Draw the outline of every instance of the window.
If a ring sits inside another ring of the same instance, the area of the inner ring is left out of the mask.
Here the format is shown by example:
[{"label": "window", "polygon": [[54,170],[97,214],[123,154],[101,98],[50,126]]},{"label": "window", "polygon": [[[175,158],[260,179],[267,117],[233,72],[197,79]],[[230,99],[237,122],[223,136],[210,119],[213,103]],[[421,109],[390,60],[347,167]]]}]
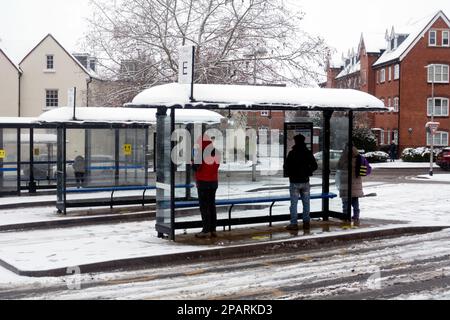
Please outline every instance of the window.
[{"label": "window", "polygon": [[442,46],[447,46],[447,48],[450,44],[449,43],[449,39],[450,31],[443,31],[442,34]]},{"label": "window", "polygon": [[58,90],[46,90],[46,107],[58,107],[59,103],[58,98]]},{"label": "window", "polygon": [[269,111],[261,111],[261,116],[264,117],[268,117],[269,115]]},{"label": "window", "polygon": [[49,70],[53,70],[54,68],[54,55],[47,55],[46,58],[46,69]]},{"label": "window", "polygon": [[386,79],[386,70],[384,69],[383,68],[380,72],[380,83],[384,83]]},{"label": "window", "polygon": [[388,103],[387,107],[390,108],[392,107],[391,100],[390,96],[388,99]]},{"label": "window", "polygon": [[397,97],[394,98],[394,102],[393,109],[394,107],[394,112],[399,112],[399,98]]},{"label": "window", "polygon": [[[448,146],[448,132],[439,132],[438,130],[434,136],[434,146]],[[431,141],[432,136],[431,134],[427,132],[427,145],[431,145],[432,139]]]},{"label": "window", "polygon": [[380,130],[380,145],[384,145],[385,143],[385,133],[383,129],[381,132]]},{"label": "window", "polygon": [[362,70],[361,73],[361,83],[362,85],[366,85],[367,83],[367,72],[366,70]]},{"label": "window", "polygon": [[434,101],[434,106],[431,98],[428,99],[427,108],[427,115],[430,116],[433,114],[435,116],[448,116],[449,114],[449,99],[445,98],[435,98]]},{"label": "window", "polygon": [[399,135],[398,130],[394,130],[393,133],[393,139],[398,146],[399,139]]},{"label": "window", "polygon": [[436,41],[437,39],[437,31],[435,30],[431,30],[429,33],[429,46],[435,46],[437,45]]},{"label": "window", "polygon": [[392,68],[393,67],[389,66],[388,71],[388,80],[389,82],[392,81]]},{"label": "window", "polygon": [[449,83],[449,65],[433,64],[435,65],[429,65],[428,68],[428,83]]},{"label": "window", "polygon": [[394,80],[398,80],[400,77],[400,66],[401,65],[397,64],[394,67]]}]

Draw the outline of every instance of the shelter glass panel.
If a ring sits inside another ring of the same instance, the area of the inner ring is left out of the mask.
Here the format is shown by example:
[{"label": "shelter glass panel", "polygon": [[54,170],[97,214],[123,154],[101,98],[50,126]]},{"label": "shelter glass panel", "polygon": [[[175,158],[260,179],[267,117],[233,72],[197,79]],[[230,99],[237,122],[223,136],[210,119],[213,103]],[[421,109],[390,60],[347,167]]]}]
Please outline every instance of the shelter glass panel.
[{"label": "shelter glass panel", "polygon": [[120,129],[120,138],[119,142],[120,152],[119,179],[119,186],[141,186],[146,184],[146,176],[145,172],[146,168],[145,160],[146,144],[145,129]]},{"label": "shelter glass panel", "polygon": [[[172,162],[171,161],[171,120],[169,115],[162,115],[158,117],[158,132],[156,148],[157,161],[158,165],[157,176],[157,210],[156,214],[157,230],[161,227],[171,229],[172,215],[171,202],[172,198],[171,181]],[[164,229],[157,232],[163,233]]]},{"label": "shelter glass panel", "polygon": [[[68,153],[68,160],[69,158],[72,162],[78,154],[84,157],[86,162],[86,187],[106,187],[116,185],[116,175],[119,180],[119,172],[118,168],[119,158],[119,132],[114,129],[90,129],[86,131],[86,136],[84,136],[83,132],[75,132],[81,140],[79,145]],[[69,176],[73,177],[73,173]],[[67,138],[70,142],[70,137]]]},{"label": "shelter glass panel", "polygon": [[0,128],[0,194],[10,194],[19,192],[18,187],[17,181],[18,177],[17,150],[17,142],[18,138],[17,129],[12,129]]},{"label": "shelter glass panel", "polygon": [[[335,212],[344,214],[344,199],[346,202],[350,191],[349,178],[349,151],[347,147],[350,138],[349,135],[349,114],[342,112],[335,112],[331,119],[331,138],[330,159],[331,179],[334,178],[335,184],[331,186],[331,192],[336,193],[339,197],[330,202],[330,210]],[[353,158],[352,163],[352,177],[354,174],[355,160]]]}]

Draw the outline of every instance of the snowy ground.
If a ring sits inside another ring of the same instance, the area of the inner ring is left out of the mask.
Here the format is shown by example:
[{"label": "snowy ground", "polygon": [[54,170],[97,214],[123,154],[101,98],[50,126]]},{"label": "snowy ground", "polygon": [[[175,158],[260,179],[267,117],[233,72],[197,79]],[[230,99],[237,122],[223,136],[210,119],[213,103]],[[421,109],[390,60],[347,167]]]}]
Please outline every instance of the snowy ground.
[{"label": "snowy ground", "polygon": [[[0,233],[0,258],[24,270],[37,270],[71,266],[108,260],[200,250],[215,248],[216,246],[197,247],[182,245],[158,239],[152,221],[145,222],[104,225],[39,231],[9,232]],[[365,184],[365,193],[376,193],[378,197],[361,198],[362,218],[367,218],[400,221],[413,225],[450,225],[450,174],[443,173],[430,177],[425,175],[416,177],[418,183],[398,184],[389,184],[369,183]],[[0,215],[0,224],[6,224],[53,219],[54,207],[35,209],[1,210]],[[63,283],[65,278],[32,279],[18,276],[0,267],[0,290],[21,285],[38,286]],[[227,188],[221,190],[220,195],[238,197],[249,190],[249,183],[227,183]],[[252,189],[270,186],[286,186],[286,180],[281,178],[270,179],[250,186]],[[290,211],[286,203],[275,208],[274,214],[285,214]],[[340,199],[331,201],[331,210],[340,210]],[[285,190],[267,191],[267,195],[286,194]],[[312,211],[320,209],[320,201],[312,201]],[[403,167],[403,163],[385,164],[385,166]],[[258,211],[248,211],[240,214],[251,215]],[[425,169],[426,164],[419,164]],[[423,180],[428,180],[425,185]]]}]

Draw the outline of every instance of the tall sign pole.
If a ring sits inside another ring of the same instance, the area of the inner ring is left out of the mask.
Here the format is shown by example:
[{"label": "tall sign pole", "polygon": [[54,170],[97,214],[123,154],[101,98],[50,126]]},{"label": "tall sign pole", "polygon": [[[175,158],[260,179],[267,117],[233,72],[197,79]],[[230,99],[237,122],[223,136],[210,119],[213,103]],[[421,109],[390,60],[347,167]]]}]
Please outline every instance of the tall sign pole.
[{"label": "tall sign pole", "polygon": [[190,101],[195,103],[194,94],[194,86],[195,64],[195,46],[184,46],[179,49],[179,73],[178,82],[181,84],[190,84]]},{"label": "tall sign pole", "polygon": [[76,87],[75,87],[68,89],[68,107],[72,107],[73,109],[73,116],[72,120],[74,121],[78,120],[76,118]]}]

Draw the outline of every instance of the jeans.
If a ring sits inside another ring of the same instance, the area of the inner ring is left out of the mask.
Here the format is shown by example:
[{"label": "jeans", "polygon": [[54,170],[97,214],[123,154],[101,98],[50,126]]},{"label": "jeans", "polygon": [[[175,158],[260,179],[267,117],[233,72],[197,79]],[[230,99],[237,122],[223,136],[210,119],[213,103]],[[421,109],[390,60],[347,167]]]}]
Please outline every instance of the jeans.
[{"label": "jeans", "polygon": [[85,178],[84,179],[85,173],[81,172],[75,172],[75,175],[77,188],[81,188],[84,184]]},{"label": "jeans", "polygon": [[[352,202],[351,204],[353,208],[353,219],[358,220],[359,220],[360,216],[359,198],[352,198]],[[342,199],[343,205],[343,210],[344,214],[347,214],[348,206],[348,200],[346,199]]]},{"label": "jeans", "polygon": [[198,195],[203,225],[203,228],[202,232],[205,233],[216,232],[217,224],[216,196],[216,194],[218,187],[218,183],[198,182]]},{"label": "jeans", "polygon": [[299,198],[300,196],[302,201],[303,207],[303,223],[310,223],[310,183],[291,183],[290,188],[291,205],[290,209],[291,219],[291,224],[298,224],[298,204]]}]

